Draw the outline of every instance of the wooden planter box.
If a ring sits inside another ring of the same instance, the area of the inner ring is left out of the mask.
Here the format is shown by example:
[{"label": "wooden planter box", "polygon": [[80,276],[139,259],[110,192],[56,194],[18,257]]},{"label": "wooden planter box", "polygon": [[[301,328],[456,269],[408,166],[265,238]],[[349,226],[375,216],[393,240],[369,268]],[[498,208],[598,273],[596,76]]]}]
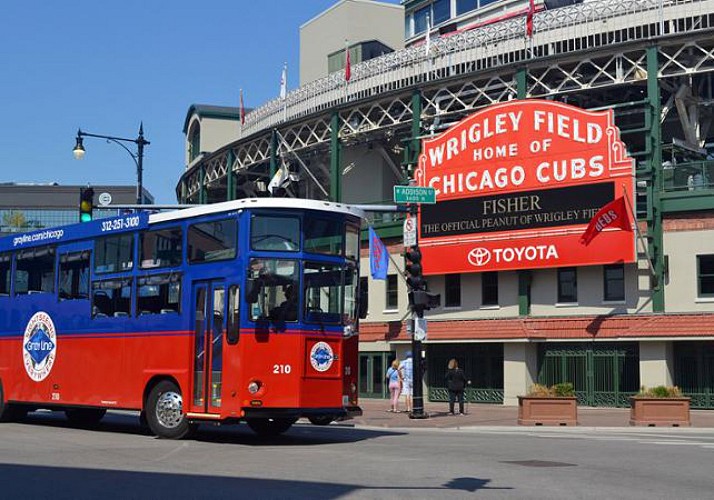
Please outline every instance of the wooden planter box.
[{"label": "wooden planter box", "polygon": [[519,404],[518,425],[555,425],[560,426],[577,425],[577,401],[576,397],[542,397],[518,396]]},{"label": "wooden planter box", "polygon": [[690,426],[690,398],[679,397],[677,398],[660,398],[638,397],[631,397],[630,425],[635,426]]}]

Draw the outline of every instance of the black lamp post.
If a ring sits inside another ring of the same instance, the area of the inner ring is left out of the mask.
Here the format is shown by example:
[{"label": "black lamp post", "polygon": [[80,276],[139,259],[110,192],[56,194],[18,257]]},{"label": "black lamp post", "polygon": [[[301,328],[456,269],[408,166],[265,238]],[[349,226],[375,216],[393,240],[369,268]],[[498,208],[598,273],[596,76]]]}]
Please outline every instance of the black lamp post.
[{"label": "black lamp post", "polygon": [[[140,125],[138,136],[136,139],[129,139],[118,137],[88,133],[78,129],[76,140],[76,144],[72,152],[77,160],[84,158],[85,150],[83,144],[83,137],[92,137],[105,139],[109,142],[113,142],[117,144],[127,151],[134,161],[137,168],[137,187],[136,204],[142,204],[143,198],[143,162],[144,146],[151,143],[144,139],[143,130],[143,121]],[[137,151],[136,154],[123,144],[123,142],[129,142],[137,144]]]}]

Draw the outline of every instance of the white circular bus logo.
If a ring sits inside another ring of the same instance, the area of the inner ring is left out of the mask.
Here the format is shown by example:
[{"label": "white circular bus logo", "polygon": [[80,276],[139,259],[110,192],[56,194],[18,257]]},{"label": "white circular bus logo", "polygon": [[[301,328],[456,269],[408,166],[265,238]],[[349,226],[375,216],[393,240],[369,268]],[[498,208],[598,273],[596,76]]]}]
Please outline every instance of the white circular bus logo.
[{"label": "white circular bus logo", "polygon": [[471,250],[468,255],[468,260],[470,264],[476,267],[480,267],[486,265],[491,259],[491,253],[488,249],[479,247]]},{"label": "white circular bus logo", "polygon": [[334,354],[330,345],[322,341],[314,344],[310,353],[310,363],[315,370],[319,372],[325,372],[331,367],[334,360]]},{"label": "white circular bus logo", "polygon": [[26,327],[23,339],[23,363],[28,376],[34,381],[39,382],[45,379],[50,373],[54,363],[57,349],[56,336],[56,331],[51,317],[46,312],[36,312],[29,321]]}]

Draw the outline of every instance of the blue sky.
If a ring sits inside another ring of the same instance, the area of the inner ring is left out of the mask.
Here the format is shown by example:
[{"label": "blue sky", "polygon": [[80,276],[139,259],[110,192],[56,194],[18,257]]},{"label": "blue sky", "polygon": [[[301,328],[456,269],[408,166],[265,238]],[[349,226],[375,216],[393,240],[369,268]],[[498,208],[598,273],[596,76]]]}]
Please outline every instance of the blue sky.
[{"label": "blue sky", "polygon": [[144,123],[145,138],[151,142],[144,152],[144,186],[153,193],[158,203],[175,203],[174,188],[184,165],[184,137],[181,129],[189,106],[194,103],[237,106],[240,87],[247,107],[255,107],[278,95],[283,62],[288,62],[288,89],[298,86],[299,26],[332,5],[337,0],[211,0],[195,1],[125,0],[118,2],[79,0],[64,2],[29,0],[3,0],[0,36],[0,92],[5,119],[0,136],[0,182],[58,182],[62,184],[136,184],[136,166],[124,149],[100,139],[85,138],[86,157],[79,162],[71,156],[77,130],[136,139],[140,121]]}]

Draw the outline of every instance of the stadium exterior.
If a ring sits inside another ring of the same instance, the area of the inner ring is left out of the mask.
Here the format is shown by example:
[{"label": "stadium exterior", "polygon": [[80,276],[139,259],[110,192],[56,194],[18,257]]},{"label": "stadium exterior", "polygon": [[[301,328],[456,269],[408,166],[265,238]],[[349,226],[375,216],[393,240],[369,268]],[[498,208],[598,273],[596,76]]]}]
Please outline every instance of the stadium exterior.
[{"label": "stadium exterior", "polygon": [[[502,2],[508,9],[481,22],[477,11],[432,27],[428,41],[414,29],[416,10],[440,1],[405,1],[407,47],[352,66],[349,82],[341,70],[306,84],[252,110],[231,141],[190,161],[177,186],[177,197],[183,203],[208,203],[264,194],[269,182],[278,178],[287,195],[361,204],[391,202],[393,185],[407,183],[416,167],[421,141],[485,107],[515,99],[545,98],[592,110],[612,109],[628,153],[635,161],[636,209],[643,240],[637,244],[637,263],[430,276],[429,289],[442,294],[442,307],[429,311],[426,385],[431,401],[446,398],[443,377],[448,358],[457,357],[471,379],[470,401],[514,404],[533,382],[574,381],[581,404],[600,406],[628,406],[628,397],[642,386],[678,384],[692,399],[693,408],[714,408],[714,167],[710,126],[714,102],[714,0],[592,0],[551,10],[538,3],[531,36],[526,36],[526,2]],[[403,321],[407,311],[407,289],[392,266],[387,282],[369,280],[369,317],[361,323],[360,391],[367,396],[384,395],[384,366],[395,354],[401,358],[410,339]],[[388,212],[372,220],[400,266],[402,219]],[[190,109],[187,124],[195,120]]]}]

